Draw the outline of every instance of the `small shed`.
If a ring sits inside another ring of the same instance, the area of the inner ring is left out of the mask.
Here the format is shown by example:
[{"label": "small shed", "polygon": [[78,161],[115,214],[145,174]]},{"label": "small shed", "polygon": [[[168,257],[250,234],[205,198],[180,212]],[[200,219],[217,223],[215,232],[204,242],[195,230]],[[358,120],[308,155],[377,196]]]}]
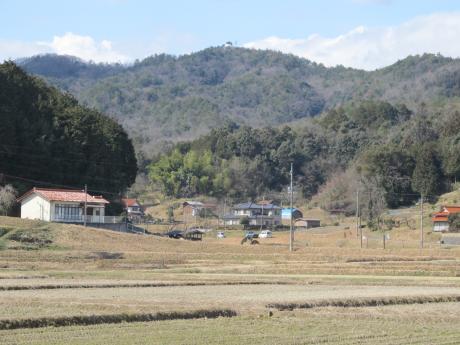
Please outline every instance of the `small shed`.
[{"label": "small shed", "polygon": [[296,219],[294,223],[294,226],[300,228],[305,228],[307,229],[312,228],[319,227],[321,226],[320,221],[319,219],[314,219],[298,218],[300,219]]},{"label": "small shed", "polygon": [[198,201],[186,201],[182,204],[183,208],[183,212],[184,216],[187,216],[198,217],[205,213],[212,214],[216,208],[216,205],[212,204],[206,204],[202,202]]},{"label": "small shed", "polygon": [[184,232],[184,238],[187,240],[197,241],[201,241],[204,233],[204,231],[200,229],[192,228],[193,229],[189,229]]}]

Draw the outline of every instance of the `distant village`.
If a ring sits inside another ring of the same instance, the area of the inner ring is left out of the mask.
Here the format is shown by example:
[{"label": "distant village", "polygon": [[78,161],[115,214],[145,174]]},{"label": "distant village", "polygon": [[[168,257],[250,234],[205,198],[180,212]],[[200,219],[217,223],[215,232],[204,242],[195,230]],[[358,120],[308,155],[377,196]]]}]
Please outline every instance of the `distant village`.
[{"label": "distant village", "polygon": [[[201,239],[201,235],[212,228],[216,228],[220,230],[240,229],[249,230],[282,230],[291,227],[297,230],[316,228],[322,225],[320,219],[305,218],[301,210],[295,207],[283,207],[277,204],[272,200],[262,200],[251,202],[238,203],[224,208],[219,211],[217,205],[196,200],[188,200],[181,203],[182,213],[181,219],[175,219],[172,213],[167,220],[153,218],[145,212],[146,208],[135,198],[122,198],[123,213],[118,216],[112,216],[106,215],[106,207],[111,203],[100,195],[93,195],[81,190],[42,188],[35,187],[16,199],[20,206],[20,217],[26,219],[34,219],[51,222],[70,223],[117,231],[146,233],[149,224],[161,223],[170,225],[169,234],[174,238],[182,237],[190,239]],[[440,210],[432,215],[432,232],[449,232],[449,215],[460,213],[460,206],[442,206]],[[225,236],[222,230],[219,236]]]}]

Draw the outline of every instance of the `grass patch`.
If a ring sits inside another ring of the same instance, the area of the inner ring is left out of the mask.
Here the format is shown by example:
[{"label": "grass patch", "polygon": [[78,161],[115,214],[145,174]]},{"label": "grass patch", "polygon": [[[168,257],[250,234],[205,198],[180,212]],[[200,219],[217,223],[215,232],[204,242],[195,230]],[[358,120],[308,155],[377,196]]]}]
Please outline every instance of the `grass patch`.
[{"label": "grass patch", "polygon": [[105,259],[109,260],[122,259],[124,258],[124,254],[120,252],[111,252],[102,251],[98,252],[94,252],[90,254],[85,258],[90,259]]},{"label": "grass patch", "polygon": [[226,309],[220,310],[200,310],[188,312],[165,312],[153,313],[131,314],[92,315],[84,316],[56,317],[51,317],[9,320],[0,320],[0,330],[7,330],[23,328],[59,327],[67,326],[84,325],[110,324],[121,323],[159,321],[170,320],[207,318],[230,317],[238,316],[235,311]]},{"label": "grass patch", "polygon": [[321,300],[303,303],[276,303],[268,304],[266,308],[273,308],[281,311],[285,310],[304,309],[308,309],[322,307],[342,307],[346,308],[386,306],[391,305],[416,304],[435,303],[460,302],[460,295],[446,295],[444,296],[406,296],[384,297],[361,298],[337,299]]},{"label": "grass patch", "polygon": [[31,250],[38,249],[49,248],[53,242],[53,234],[47,225],[35,228],[29,229],[21,228],[10,230],[2,237],[2,239],[14,242],[19,245],[13,246],[13,248],[20,249]]},{"label": "grass patch", "polygon": [[0,237],[1,237],[7,234],[7,233],[12,229],[3,227],[1,228],[0,229]]}]

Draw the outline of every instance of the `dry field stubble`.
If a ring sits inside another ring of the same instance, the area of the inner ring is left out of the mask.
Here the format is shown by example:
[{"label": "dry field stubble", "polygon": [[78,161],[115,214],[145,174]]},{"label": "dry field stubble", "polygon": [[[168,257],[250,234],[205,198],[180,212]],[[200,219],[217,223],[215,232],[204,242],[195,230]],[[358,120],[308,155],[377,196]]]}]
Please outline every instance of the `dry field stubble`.
[{"label": "dry field stubble", "polygon": [[310,311],[280,312],[271,317],[266,316],[258,318],[243,316],[228,318],[188,320],[176,320],[157,322],[108,325],[63,327],[59,328],[23,329],[8,331],[0,331],[0,343],[7,344],[107,344],[119,345],[124,344],[262,344],[274,345],[283,344],[314,344],[337,345],[368,344],[377,345],[405,345],[460,344],[460,334],[455,326],[459,321],[460,309],[458,303],[438,305],[404,306],[380,307],[354,309],[322,308]]},{"label": "dry field stubble", "polygon": [[[287,251],[288,233],[276,232],[274,239],[261,239],[258,246],[240,245],[240,235],[231,236],[223,240],[218,240],[211,234],[200,243],[147,236],[125,234],[102,230],[84,228],[80,226],[66,226],[58,224],[49,224],[53,237],[53,247],[36,250],[7,249],[0,251],[0,267],[12,270],[91,270],[149,270],[158,272],[189,273],[304,274],[361,274],[396,275],[432,275],[451,276],[460,275],[458,262],[460,258],[460,248],[442,249],[437,245],[422,251],[413,246],[405,247],[388,245],[386,250],[379,248],[356,248],[359,244],[354,234],[349,230],[325,229],[324,233],[302,232],[296,233],[296,251],[291,254]],[[37,226],[37,221],[24,221],[3,217],[0,224],[25,228]],[[394,232],[395,241],[399,241],[403,236],[401,232]],[[413,232],[405,237],[406,243],[412,243]]]},{"label": "dry field stubble", "polygon": [[[457,341],[451,322],[457,322],[458,303],[436,303],[428,305],[381,307],[375,308],[316,308],[307,312],[296,309],[292,312],[275,311],[275,316],[268,319],[266,305],[272,303],[302,304],[336,299],[353,300],[364,298],[425,298],[460,295],[459,250],[434,247],[422,251],[413,246],[390,246],[386,250],[374,248],[358,249],[356,237],[348,230],[332,227],[318,233],[298,233],[295,253],[287,252],[287,233],[275,233],[275,238],[264,240],[257,246],[240,246],[238,233],[222,241],[210,236],[198,243],[146,236],[123,234],[107,231],[49,223],[48,228],[52,235],[53,246],[26,250],[12,246],[0,251],[0,296],[0,320],[11,319],[108,315],[130,314],[229,308],[242,315],[231,319],[201,320],[183,320],[130,324],[0,331],[0,343],[103,343],[112,338],[114,344],[137,343],[214,343],[231,344],[243,342],[258,344],[298,343],[352,344],[359,343],[384,344],[385,337],[394,336],[392,343],[437,344]],[[436,318],[428,319],[418,310],[438,310],[446,305],[455,312],[442,316],[448,321],[442,325]],[[44,224],[0,217],[0,225],[24,229],[37,227]],[[201,286],[132,287],[136,284],[191,284],[206,284]],[[403,238],[403,231],[393,233],[398,240],[413,241],[413,232]],[[400,310],[408,311],[415,318],[402,318]],[[352,320],[361,320],[363,328],[355,327]],[[234,285],[242,282],[266,284]]]},{"label": "dry field stubble", "polygon": [[398,286],[368,286],[302,285],[298,284],[268,285],[259,285],[213,285],[191,286],[137,287],[49,289],[0,291],[0,319],[12,319],[29,318],[32,314],[34,318],[47,317],[58,317],[70,315],[87,315],[133,313],[145,313],[173,311],[191,311],[201,309],[211,310],[220,309],[232,309],[241,314],[254,314],[263,313],[268,304],[301,304],[306,302],[317,303],[333,299],[339,299],[344,301],[371,298],[449,296],[460,295],[460,287]]}]

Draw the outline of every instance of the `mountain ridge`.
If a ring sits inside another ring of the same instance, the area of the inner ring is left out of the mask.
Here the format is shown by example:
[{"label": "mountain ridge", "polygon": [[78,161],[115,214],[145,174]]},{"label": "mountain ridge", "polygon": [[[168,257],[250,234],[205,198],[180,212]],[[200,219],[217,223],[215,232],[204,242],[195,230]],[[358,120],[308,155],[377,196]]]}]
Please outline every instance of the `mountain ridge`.
[{"label": "mountain ridge", "polygon": [[254,127],[276,126],[315,117],[325,111],[350,102],[373,99],[405,104],[411,108],[434,101],[444,105],[450,98],[460,96],[460,60],[432,54],[408,57],[384,68],[373,71],[365,71],[341,66],[329,67],[292,55],[272,51],[230,47],[212,47],[192,54],[177,56],[163,54],[148,57],[131,65],[88,63],[76,58],[52,55],[33,57],[19,61],[20,66],[30,73],[43,77],[51,84],[73,95],[85,105],[99,110],[117,119],[127,130],[133,139],[137,149],[147,156],[156,154],[178,141],[194,139],[227,122],[233,122]]}]

